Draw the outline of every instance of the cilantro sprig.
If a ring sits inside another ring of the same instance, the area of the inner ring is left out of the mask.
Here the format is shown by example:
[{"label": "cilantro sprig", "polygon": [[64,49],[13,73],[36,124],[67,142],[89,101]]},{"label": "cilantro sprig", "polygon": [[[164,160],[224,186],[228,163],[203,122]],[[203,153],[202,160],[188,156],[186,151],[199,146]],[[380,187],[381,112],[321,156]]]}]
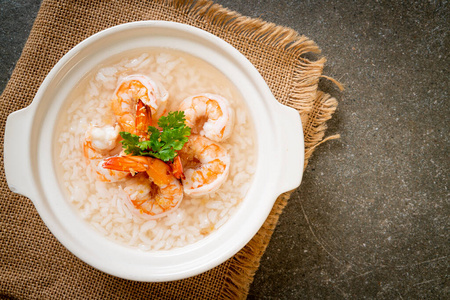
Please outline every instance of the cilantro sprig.
[{"label": "cilantro sprig", "polygon": [[168,112],[170,113],[166,116],[162,116],[158,121],[158,125],[161,129],[161,130],[153,126],[148,126],[148,131],[149,139],[140,141],[140,136],[126,132],[120,132],[120,134],[123,139],[121,142],[126,154],[140,156],[151,156],[166,161],[173,161],[173,160],[177,154],[176,151],[181,150],[191,133],[191,128],[185,125],[185,116],[183,111]]}]

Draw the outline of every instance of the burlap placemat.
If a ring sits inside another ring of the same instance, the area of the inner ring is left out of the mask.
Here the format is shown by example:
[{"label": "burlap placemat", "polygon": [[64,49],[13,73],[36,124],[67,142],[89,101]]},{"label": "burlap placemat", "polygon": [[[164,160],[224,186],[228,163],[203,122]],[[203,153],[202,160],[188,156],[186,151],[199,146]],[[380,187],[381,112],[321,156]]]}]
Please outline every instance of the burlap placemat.
[{"label": "burlap placemat", "polygon": [[[71,1],[44,0],[20,59],[5,90],[1,96],[0,118],[1,122],[0,139],[2,146],[6,119],[9,114],[30,104],[39,86],[49,71],[66,52],[82,40],[103,29],[123,23],[140,20],[164,20],[181,22],[201,28],[218,36],[233,45],[251,61],[263,76],[278,101],[295,108],[300,112],[303,124],[306,149],[306,163],[313,150],[323,139],[325,124],[335,110],[337,103],[335,99],[317,90],[325,59],[321,58],[313,61],[303,58],[306,53],[319,53],[319,49],[314,42],[290,29],[239,15],[209,1],[93,1],[89,0]],[[65,249],[54,237],[43,223],[30,200],[13,193],[8,189],[2,164],[0,176],[1,247],[0,252],[0,295],[17,298],[60,299],[142,298],[163,299],[190,299],[245,298],[257,268],[275,227],[279,216],[287,201],[289,192],[279,197],[270,215],[255,237],[236,255],[221,265],[203,274],[183,280],[164,283],[147,283],[128,281],[105,274],[85,264]],[[0,153],[3,163],[3,146]]]}]

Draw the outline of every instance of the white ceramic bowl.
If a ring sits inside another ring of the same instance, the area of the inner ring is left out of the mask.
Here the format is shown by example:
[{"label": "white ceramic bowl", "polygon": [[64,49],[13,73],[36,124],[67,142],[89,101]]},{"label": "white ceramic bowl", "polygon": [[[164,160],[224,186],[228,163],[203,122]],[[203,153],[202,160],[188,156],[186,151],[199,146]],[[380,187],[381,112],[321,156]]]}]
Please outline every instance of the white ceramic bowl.
[{"label": "white ceramic bowl", "polygon": [[[220,38],[199,29],[179,23],[159,21],[143,21],[120,25],[95,34],[82,42],[67,53],[54,67],[43,82],[30,106],[12,114],[7,118],[4,146],[4,162],[7,181],[10,189],[31,199],[44,222],[61,243],[81,260],[102,271],[123,278],[142,281],[169,281],[193,276],[213,268],[234,255],[254,236],[266,219],[277,197],[282,193],[297,188],[301,181],[304,159],[304,149],[301,122],[298,112],[278,103],[254,66],[238,51]],[[120,245],[109,240],[88,225],[66,199],[57,179],[52,150],[58,113],[70,92],[85,74],[107,58],[126,51],[144,47],[164,47],[181,50],[205,60],[223,72],[236,86],[247,103],[256,129],[258,158],[254,180],[246,197],[230,220],[217,230],[200,241],[182,248],[165,251],[146,252]]]}]

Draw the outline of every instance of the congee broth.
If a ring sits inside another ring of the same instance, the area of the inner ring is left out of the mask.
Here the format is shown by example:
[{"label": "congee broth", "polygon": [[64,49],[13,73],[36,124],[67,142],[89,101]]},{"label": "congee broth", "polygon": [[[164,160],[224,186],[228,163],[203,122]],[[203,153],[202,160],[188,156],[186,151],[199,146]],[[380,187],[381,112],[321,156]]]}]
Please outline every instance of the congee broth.
[{"label": "congee broth", "polygon": [[201,59],[177,50],[161,48],[150,48],[131,51],[110,59],[86,75],[70,95],[59,117],[54,152],[58,176],[67,198],[84,220],[102,234],[119,243],[144,250],[166,250],[194,243],[221,227],[232,215],[244,198],[250,186],[256,166],[256,139],[250,115],[240,93],[227,77],[214,67]]}]

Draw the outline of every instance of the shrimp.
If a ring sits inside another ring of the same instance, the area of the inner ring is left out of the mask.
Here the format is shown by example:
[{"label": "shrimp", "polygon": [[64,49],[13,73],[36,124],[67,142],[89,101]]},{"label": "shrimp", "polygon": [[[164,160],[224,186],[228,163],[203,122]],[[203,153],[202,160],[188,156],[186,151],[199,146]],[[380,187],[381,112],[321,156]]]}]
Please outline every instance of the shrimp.
[{"label": "shrimp", "polygon": [[226,180],[229,174],[230,162],[230,156],[226,150],[218,144],[200,135],[191,135],[188,141],[179,152],[183,166],[185,179],[182,180],[184,192],[186,195],[199,196],[204,195],[212,192],[218,189]]},{"label": "shrimp", "polygon": [[141,139],[147,139],[148,131],[148,127],[152,125],[152,115],[150,107],[147,105],[145,105],[139,98],[136,108],[135,130],[137,135],[141,137]]},{"label": "shrimp", "polygon": [[169,166],[161,160],[152,157],[136,156],[127,156],[123,157],[113,157],[107,158],[103,164],[103,168],[114,170],[128,172],[145,172],[149,178],[144,177],[140,173],[128,182],[128,186],[123,190],[127,193],[132,204],[137,211],[150,219],[156,219],[164,216],[176,209],[180,204],[183,197],[183,190],[180,182],[174,177]]},{"label": "shrimp", "polygon": [[169,95],[166,89],[145,75],[131,75],[124,78],[120,83],[114,92],[111,104],[113,112],[117,117],[118,122],[125,131],[132,133],[136,133],[136,104],[139,99],[147,106],[150,108],[152,116],[157,120],[160,116],[164,114],[167,101]]},{"label": "shrimp", "polygon": [[234,118],[234,111],[230,106],[228,100],[218,95],[206,93],[185,98],[180,105],[179,110],[184,111],[187,125],[192,128],[192,133],[199,134],[208,138],[213,141],[218,142],[225,140],[230,136],[233,128]]},{"label": "shrimp", "polygon": [[185,174],[184,176],[183,168],[180,156],[178,155],[174,158],[173,163],[169,163],[169,165],[171,168],[173,175],[178,179],[185,179]]},{"label": "shrimp", "polygon": [[113,126],[107,125],[102,127],[93,125],[90,125],[85,134],[83,148],[84,146],[84,155],[91,167],[96,173],[99,180],[107,182],[115,182],[124,180],[129,177],[130,173],[106,169],[102,167],[104,157],[109,156],[115,152],[117,148],[119,136],[120,126],[118,125]]}]

